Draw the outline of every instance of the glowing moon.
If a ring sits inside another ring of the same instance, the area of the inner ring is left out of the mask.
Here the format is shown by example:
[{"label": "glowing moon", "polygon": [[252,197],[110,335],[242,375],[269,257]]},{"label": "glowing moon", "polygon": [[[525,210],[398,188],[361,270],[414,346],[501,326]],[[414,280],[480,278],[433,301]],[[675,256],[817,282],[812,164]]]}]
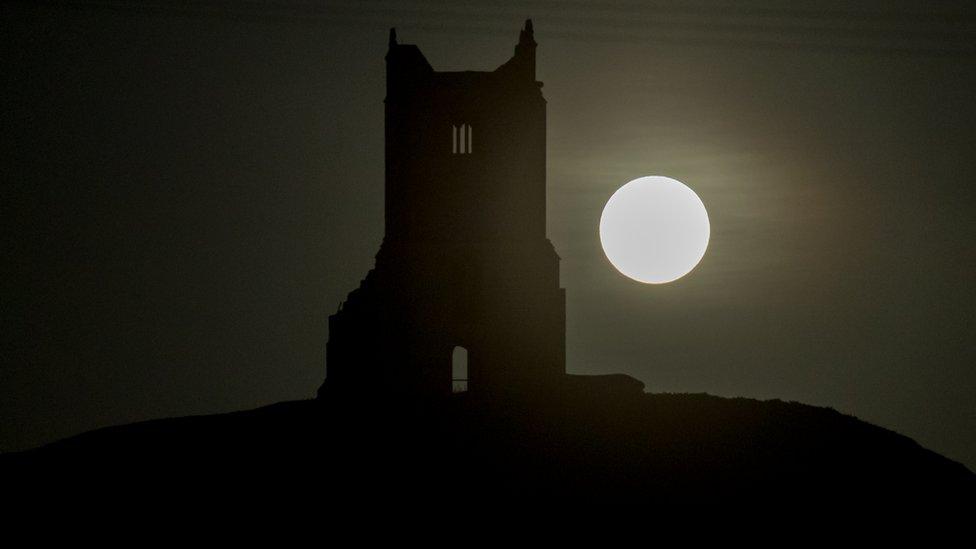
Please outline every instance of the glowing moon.
[{"label": "glowing moon", "polygon": [[679,181],[664,176],[647,176],[630,181],[621,187],[611,196],[603,210],[600,222],[600,239],[606,256],[616,269],[629,278],[645,283],[656,284],[671,282],[688,274],[701,261],[708,245],[710,234],[710,224],[704,204],[695,192]]}]

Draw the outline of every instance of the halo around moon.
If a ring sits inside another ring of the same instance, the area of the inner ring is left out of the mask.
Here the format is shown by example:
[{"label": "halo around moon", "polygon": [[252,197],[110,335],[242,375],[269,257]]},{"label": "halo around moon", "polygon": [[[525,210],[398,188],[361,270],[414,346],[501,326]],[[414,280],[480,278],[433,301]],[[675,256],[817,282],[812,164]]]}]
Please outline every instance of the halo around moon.
[{"label": "halo around moon", "polygon": [[609,199],[602,212],[599,230],[602,247],[611,264],[624,275],[641,283],[658,284],[672,282],[691,272],[704,256],[710,238],[710,223],[704,204],[695,192],[683,183],[671,178],[660,176],[646,176],[630,181],[618,189]]}]

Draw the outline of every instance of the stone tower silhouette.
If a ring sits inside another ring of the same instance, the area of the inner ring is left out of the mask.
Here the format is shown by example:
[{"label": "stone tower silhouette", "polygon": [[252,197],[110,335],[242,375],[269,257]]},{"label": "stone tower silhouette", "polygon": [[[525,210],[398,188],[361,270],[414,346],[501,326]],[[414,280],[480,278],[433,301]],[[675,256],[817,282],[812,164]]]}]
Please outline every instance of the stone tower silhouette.
[{"label": "stone tower silhouette", "polygon": [[489,396],[546,389],[555,385],[565,374],[565,291],[559,285],[559,258],[546,235],[546,104],[535,76],[535,44],[531,19],[526,21],[512,58],[492,72],[435,72],[416,45],[398,44],[394,28],[390,30],[385,107],[385,235],[373,269],[330,318],[326,380],[319,392],[446,394],[452,392],[452,353],[457,345],[468,351],[467,391]]}]

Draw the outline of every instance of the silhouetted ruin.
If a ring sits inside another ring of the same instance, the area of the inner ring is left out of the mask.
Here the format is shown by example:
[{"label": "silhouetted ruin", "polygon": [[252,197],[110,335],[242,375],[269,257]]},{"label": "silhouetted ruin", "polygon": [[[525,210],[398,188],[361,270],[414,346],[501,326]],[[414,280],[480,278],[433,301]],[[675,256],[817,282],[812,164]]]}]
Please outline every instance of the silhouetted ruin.
[{"label": "silhouetted ruin", "polygon": [[[385,105],[385,235],[374,267],[329,320],[327,379],[320,392],[388,392],[418,394],[442,394],[465,390],[482,395],[532,391],[554,386],[565,375],[565,291],[559,285],[559,258],[546,235],[546,103],[535,75],[536,44],[531,20],[527,20],[512,58],[493,71],[435,72],[416,45],[398,44],[394,28],[390,30]],[[466,368],[452,370],[452,356],[467,356]]]}]

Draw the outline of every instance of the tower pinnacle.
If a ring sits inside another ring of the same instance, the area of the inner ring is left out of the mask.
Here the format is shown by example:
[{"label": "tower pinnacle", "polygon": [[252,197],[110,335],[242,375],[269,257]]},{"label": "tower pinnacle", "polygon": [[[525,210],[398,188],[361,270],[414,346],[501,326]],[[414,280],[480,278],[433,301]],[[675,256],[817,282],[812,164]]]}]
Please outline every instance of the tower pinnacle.
[{"label": "tower pinnacle", "polygon": [[534,38],[534,31],[533,24],[531,19],[526,19],[524,27],[520,32],[519,43],[521,45],[529,44],[530,45],[536,45]]}]

